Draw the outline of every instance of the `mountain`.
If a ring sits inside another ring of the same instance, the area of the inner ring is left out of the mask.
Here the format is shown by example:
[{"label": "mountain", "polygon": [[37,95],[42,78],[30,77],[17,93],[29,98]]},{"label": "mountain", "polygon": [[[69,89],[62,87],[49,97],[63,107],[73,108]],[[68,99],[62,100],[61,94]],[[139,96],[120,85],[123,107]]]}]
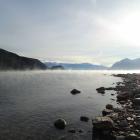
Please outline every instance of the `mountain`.
[{"label": "mountain", "polygon": [[125,58],[127,59],[124,59],[120,61],[113,64],[111,68],[111,69],[115,70],[114,69],[130,70],[136,70],[140,69],[140,58],[131,60],[132,59]]},{"label": "mountain", "polygon": [[106,67],[101,65],[97,65],[88,63],[64,63],[50,62],[46,62],[46,64],[45,62],[46,66],[51,67],[59,65],[63,67],[65,68],[63,69],[77,70],[104,70],[108,68]]},{"label": "mountain", "polygon": [[48,67],[46,65],[41,62],[37,59],[29,58],[20,56],[14,53],[7,51],[3,49],[0,49],[0,70],[30,70],[39,69],[44,70]]}]

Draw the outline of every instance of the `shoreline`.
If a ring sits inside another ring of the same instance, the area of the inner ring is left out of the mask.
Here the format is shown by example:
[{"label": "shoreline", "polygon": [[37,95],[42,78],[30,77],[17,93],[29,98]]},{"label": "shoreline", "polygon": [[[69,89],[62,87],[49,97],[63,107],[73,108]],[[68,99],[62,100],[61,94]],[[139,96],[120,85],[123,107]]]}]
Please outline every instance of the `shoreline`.
[{"label": "shoreline", "polygon": [[122,78],[123,82],[119,82],[115,88],[109,87],[111,88],[106,88],[102,87],[97,89],[98,92],[102,94],[105,94],[105,90],[115,90],[117,95],[116,97],[117,99],[117,103],[121,105],[121,107],[119,108],[114,107],[109,104],[108,104],[102,112],[102,116],[97,117],[93,119],[92,124],[93,122],[93,134],[92,139],[97,140],[95,139],[106,140],[139,140],[140,138],[140,114],[139,116],[140,110],[140,74],[132,73],[134,74],[114,74],[113,76],[119,77]]}]

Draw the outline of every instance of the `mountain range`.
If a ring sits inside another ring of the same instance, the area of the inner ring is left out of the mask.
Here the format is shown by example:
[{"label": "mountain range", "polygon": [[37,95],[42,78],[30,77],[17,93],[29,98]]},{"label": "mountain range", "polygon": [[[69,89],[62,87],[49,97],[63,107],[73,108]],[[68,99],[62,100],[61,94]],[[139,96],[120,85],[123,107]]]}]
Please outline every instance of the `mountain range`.
[{"label": "mountain range", "polygon": [[79,70],[140,70],[140,58],[134,59],[133,60],[131,59],[126,58],[119,61],[115,63],[110,67],[108,67],[101,65],[94,64],[88,63],[64,63],[50,62],[46,62],[44,63],[37,59],[20,56],[14,53],[7,51],[3,49],[0,49],[0,70],[31,70],[38,69],[42,70],[51,69],[53,70],[58,69],[62,69]]},{"label": "mountain range", "polygon": [[125,59],[124,59],[113,64],[111,68],[112,69],[116,69],[121,70],[119,69],[128,70],[140,70],[140,58],[134,59],[132,60],[127,58]]},{"label": "mountain range", "polygon": [[127,59],[123,59],[115,63],[110,67],[105,67],[107,66],[93,64],[87,63],[62,63],[52,62],[48,62],[44,63],[47,65],[45,66],[51,67],[59,65],[63,66],[64,69],[79,70],[140,70],[140,58],[131,60],[132,59],[125,58]]},{"label": "mountain range", "polygon": [[46,62],[46,64],[45,62],[46,66],[50,67],[57,66],[61,66],[65,69],[76,70],[104,70],[108,68],[106,67],[101,65],[97,65],[88,63],[64,63],[50,62]]}]

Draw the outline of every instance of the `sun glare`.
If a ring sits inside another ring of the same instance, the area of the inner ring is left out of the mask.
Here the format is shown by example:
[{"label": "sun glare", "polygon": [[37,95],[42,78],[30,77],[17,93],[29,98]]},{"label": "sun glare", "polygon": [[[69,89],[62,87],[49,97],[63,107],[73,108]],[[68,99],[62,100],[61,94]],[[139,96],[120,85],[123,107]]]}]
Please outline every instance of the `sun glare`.
[{"label": "sun glare", "polygon": [[139,46],[140,44],[140,37],[139,39],[140,35],[140,12],[136,12],[134,13],[133,13],[126,15],[122,18],[121,19],[116,25],[115,28],[115,32],[120,39],[132,45],[134,45]]}]

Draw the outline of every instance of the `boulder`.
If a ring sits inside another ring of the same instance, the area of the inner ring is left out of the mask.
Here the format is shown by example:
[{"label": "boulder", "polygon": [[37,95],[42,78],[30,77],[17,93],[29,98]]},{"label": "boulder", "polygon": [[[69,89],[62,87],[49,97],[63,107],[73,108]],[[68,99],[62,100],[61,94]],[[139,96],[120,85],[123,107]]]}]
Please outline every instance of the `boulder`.
[{"label": "boulder", "polygon": [[59,119],[54,122],[54,126],[58,129],[64,129],[65,128],[67,124],[65,120],[60,118],[61,119]]},{"label": "boulder", "polygon": [[109,117],[97,117],[92,121],[94,129],[101,130],[112,130],[114,128],[114,124],[113,120]]},{"label": "boulder", "polygon": [[89,120],[89,118],[85,116],[81,116],[80,119],[81,121],[88,122]]},{"label": "boulder", "polygon": [[71,92],[72,95],[80,94],[82,92],[76,89],[73,89]]},{"label": "boulder", "polygon": [[106,109],[108,109],[112,110],[113,109],[113,105],[109,104],[107,104],[106,107]]},{"label": "boulder", "polygon": [[105,116],[110,114],[114,111],[109,109],[105,109],[102,111],[102,115]]}]

